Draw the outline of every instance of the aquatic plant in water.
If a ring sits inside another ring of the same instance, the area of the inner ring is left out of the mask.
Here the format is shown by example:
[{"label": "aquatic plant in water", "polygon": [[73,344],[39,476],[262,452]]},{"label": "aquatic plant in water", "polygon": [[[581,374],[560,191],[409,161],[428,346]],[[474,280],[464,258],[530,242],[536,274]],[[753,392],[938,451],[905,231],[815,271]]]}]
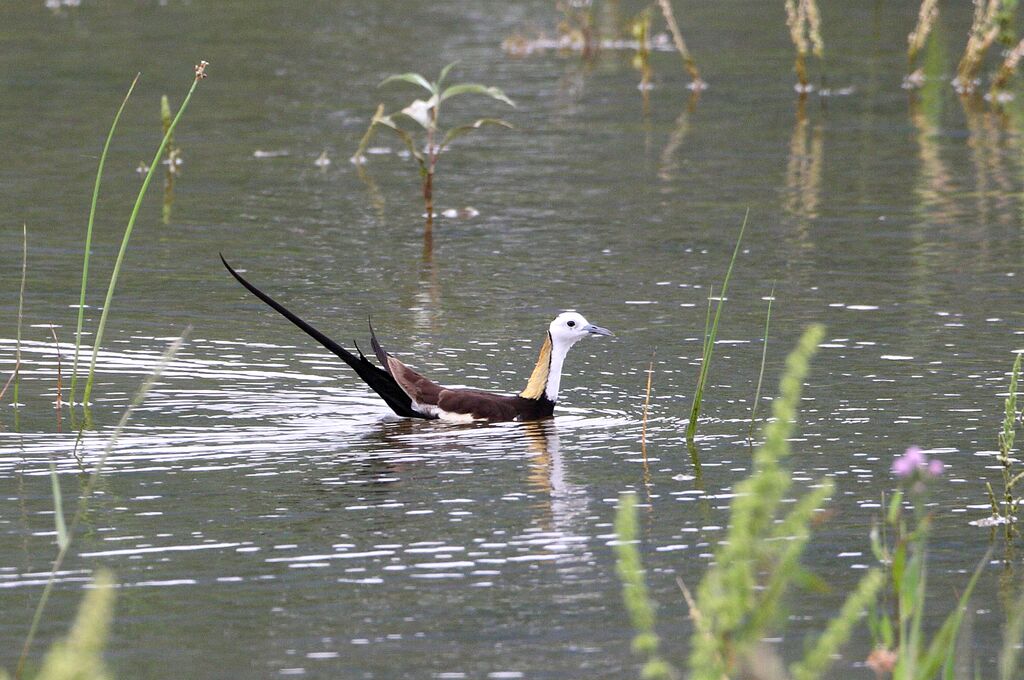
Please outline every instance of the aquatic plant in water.
[{"label": "aquatic plant in water", "polygon": [[[396,113],[386,115],[383,103],[379,105],[352,159],[355,164],[365,163],[365,152],[375,132],[381,127],[392,130],[402,141],[419,166],[427,224],[431,225],[434,217],[433,204],[433,182],[438,160],[453,141],[488,125],[512,128],[511,124],[503,120],[494,118],[480,118],[471,123],[457,126],[445,130],[440,127],[440,109],[442,103],[456,96],[468,94],[483,95],[511,106],[516,106],[499,88],[473,83],[461,83],[445,86],[445,80],[456,61],[442,68],[437,81],[431,82],[418,73],[404,73],[390,76],[381,82],[380,86],[396,82],[404,82],[416,85],[426,90],[431,95],[425,100],[417,99]],[[422,131],[424,141],[422,145],[418,143],[415,128],[411,131],[403,128],[396,117],[400,115],[417,124]]]},{"label": "aquatic plant in water", "polygon": [[749,208],[745,215],[729,265],[724,278],[721,291],[712,322],[711,311],[712,298],[709,296],[702,351],[701,367],[691,409],[690,417],[686,429],[686,438],[692,449],[697,425],[701,409],[703,394],[705,390],[720,318],[725,302],[732,271],[739,252],[749,215]]},{"label": "aquatic plant in water", "polygon": [[[142,404],[151,388],[159,379],[166,367],[177,354],[191,329],[186,329],[184,333],[168,346],[151,374],[144,380],[110,435],[102,452],[97,459],[79,497],[75,514],[70,524],[65,528],[60,500],[57,495],[54,498],[56,519],[58,550],[49,576],[33,615],[29,630],[22,648],[15,674],[16,679],[21,678],[33,641],[58,573],[61,569],[77,529],[88,511],[89,503],[104,470],[107,461],[136,408]],[[54,485],[53,492],[59,495],[59,486]],[[51,473],[51,481],[55,474]]]},{"label": "aquatic plant in water", "polygon": [[[714,559],[701,581],[695,597],[679,580],[694,628],[688,665],[691,680],[717,680],[744,676],[755,667],[773,669],[772,676],[753,675],[749,677],[791,677],[797,680],[812,680],[824,676],[883,582],[882,570],[870,569],[817,639],[808,646],[803,658],[789,667],[788,676],[776,654],[762,644],[763,638],[783,627],[785,592],[808,577],[798,562],[809,537],[814,517],[832,491],[832,483],[825,479],[796,502],[788,513],[780,515],[793,477],[780,463],[789,453],[789,441],[809,363],[825,331],[818,325],[809,327],[788,359],[778,398],[772,402],[775,419],[765,426],[765,443],[755,452],[752,474],[736,485],[731,504],[728,535],[716,548]],[[636,633],[633,649],[645,658],[643,677],[670,678],[677,674],[659,655],[659,639],[654,631],[654,607],[648,595],[635,542],[635,502],[632,495],[623,496],[616,521],[619,574],[623,584],[626,607]]]},{"label": "aquatic plant in water", "polygon": [[1011,541],[1015,532],[1016,514],[1021,499],[1014,496],[1014,490],[1024,477],[1024,472],[1013,473],[1014,459],[1010,456],[1014,448],[1018,422],[1024,418],[1024,408],[1019,416],[1017,410],[1017,387],[1019,380],[1023,353],[1018,353],[1012,367],[1007,397],[1004,402],[1004,416],[1001,428],[997,436],[999,450],[997,455],[1000,466],[1003,485],[1002,501],[997,500],[990,483],[986,483],[993,514],[989,519],[971,522],[978,526],[990,526],[1003,525],[1007,542]]},{"label": "aquatic plant in water", "polygon": [[204,60],[194,67],[194,76],[192,84],[185,98],[166,131],[146,174],[138,193],[133,209],[130,215],[114,265],[96,332],[92,355],[89,367],[89,372],[83,395],[83,403],[87,408],[94,383],[96,363],[118,278],[133,228],[148,187],[170,141],[173,137],[174,131],[189,103],[200,81],[207,77],[208,62]]},{"label": "aquatic plant in water", "polygon": [[0,398],[2,398],[10,385],[14,383],[13,398],[15,409],[19,404],[19,390],[21,355],[21,346],[23,313],[24,297],[27,269],[27,225],[23,225],[22,263],[17,316],[17,330],[14,368],[11,375],[0,390]]},{"label": "aquatic plant in water", "polygon": [[989,48],[1000,38],[1006,43],[1012,35],[1012,20],[1015,14],[1018,0],[974,0],[974,13],[967,43],[957,69],[957,75],[953,82],[955,89],[962,94],[972,94],[980,83],[978,76]]},{"label": "aquatic plant in water", "polygon": [[83,262],[75,339],[75,350],[73,362],[69,401],[73,409],[78,377],[78,364],[80,355],[86,292],[92,243],[93,228],[102,176],[109,147],[118,123],[130,97],[139,79],[140,74],[136,74],[114,117],[101,153],[95,178],[87,225]]},{"label": "aquatic plant in water", "polygon": [[[735,486],[727,537],[716,548],[714,560],[698,586],[695,597],[687,595],[694,625],[688,666],[693,680],[715,680],[735,676],[770,653],[761,646],[761,640],[783,624],[783,597],[792,586],[807,578],[798,561],[810,536],[812,520],[834,488],[830,480],[822,480],[780,517],[793,478],[780,462],[790,454],[789,443],[809,362],[824,334],[823,326],[815,325],[807,329],[787,360],[778,398],[772,401],[774,419],[764,427],[764,444],[755,451],[753,472]],[[836,651],[846,642],[851,628],[882,582],[879,570],[869,570],[840,612],[808,650],[803,659],[789,668],[791,676],[802,679],[818,678],[829,669]]]},{"label": "aquatic plant in water", "polygon": [[685,68],[691,79],[688,88],[695,92],[699,92],[707,88],[707,84],[701,77],[696,61],[686,45],[681,32],[676,21],[670,0],[656,0],[671,34],[674,46],[682,59]]},{"label": "aquatic plant in water", "polygon": [[808,82],[806,66],[806,59],[809,52],[822,61],[824,54],[824,45],[821,33],[821,16],[816,0],[785,0],[786,21],[796,53],[794,69],[797,75],[798,82],[795,88],[799,93],[804,94],[809,92],[814,88]]},{"label": "aquatic plant in water", "polygon": [[914,28],[908,35],[908,48],[907,52],[908,66],[908,74],[905,78],[903,85],[905,89],[915,89],[924,85],[925,75],[922,68],[915,68],[917,56],[926,44],[939,13],[937,4],[938,0],[922,0],[919,10],[917,21]]},{"label": "aquatic plant in water", "polygon": [[[967,603],[988,558],[988,554],[981,560],[956,604],[930,641],[926,639],[923,627],[927,577],[927,542],[933,520],[927,509],[927,486],[943,474],[944,464],[937,459],[931,459],[918,447],[911,447],[893,461],[892,471],[903,487],[890,498],[884,520],[871,531],[871,541],[874,555],[884,569],[889,590],[884,591],[869,613],[868,624],[875,647],[866,662],[880,678],[890,675],[895,680],[931,680],[941,672],[943,678],[951,678],[956,654],[956,641]],[[904,500],[909,496],[913,510],[914,522],[912,528],[903,517]]]}]

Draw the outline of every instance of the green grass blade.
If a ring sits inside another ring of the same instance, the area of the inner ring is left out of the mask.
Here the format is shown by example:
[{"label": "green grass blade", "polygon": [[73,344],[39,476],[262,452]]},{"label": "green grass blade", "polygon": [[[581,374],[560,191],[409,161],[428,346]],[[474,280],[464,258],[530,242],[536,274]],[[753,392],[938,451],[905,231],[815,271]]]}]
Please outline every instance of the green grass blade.
[{"label": "green grass blade", "polygon": [[417,85],[425,89],[433,94],[436,94],[436,88],[419,73],[408,73],[392,75],[384,79],[377,87],[381,87],[392,82],[405,82]]},{"label": "green grass blade", "polygon": [[24,295],[27,275],[27,225],[23,224],[23,245],[22,252],[23,258],[19,294],[18,313],[16,337],[16,355],[14,379],[13,398],[16,408],[19,403],[21,352],[24,299]]},{"label": "green grass blade", "polygon": [[205,61],[204,66],[195,68],[197,72],[190,89],[159,146],[140,189],[127,225],[111,276],[96,333],[87,381],[83,397],[83,404],[87,406],[92,392],[95,376],[95,367],[119,274],[124,259],[131,234],[144,197],[168,142],[172,137],[176,127],[186,109],[199,82],[205,75]]},{"label": "green grass blade", "polygon": [[825,675],[833,664],[834,658],[838,651],[848,640],[854,625],[874,600],[878,591],[885,585],[884,573],[877,569],[872,569],[862,578],[857,587],[847,598],[840,611],[828,624],[825,630],[801,661],[791,666],[790,672],[794,680],[815,680]]},{"label": "green grass blade", "polygon": [[51,489],[53,497],[55,521],[55,527],[57,535],[57,541],[59,549],[64,549],[68,542],[68,537],[63,510],[63,502],[60,485],[55,463],[51,459],[50,464],[50,469]]},{"label": "green grass blade", "polygon": [[[955,653],[955,643],[966,608],[975,586],[991,555],[991,548],[980,561],[954,609],[947,617],[943,624],[932,640],[926,653],[922,659],[917,677],[928,678],[934,678]],[[923,599],[921,606],[923,610]]]},{"label": "green grass blade", "polygon": [[36,633],[56,578],[56,574],[60,571],[77,528],[87,511],[90,499],[95,489],[107,460],[136,408],[141,405],[151,388],[160,377],[166,367],[178,352],[190,330],[186,329],[184,333],[170,345],[161,358],[154,370],[142,384],[118,422],[93,468],[78,501],[76,512],[67,531],[67,539],[64,545],[60,547],[47,582],[38,603],[16,667],[15,678],[21,678]]},{"label": "green grass blade", "polygon": [[13,402],[15,408],[15,420],[17,421],[20,364],[21,358],[21,339],[23,315],[23,308],[24,294],[27,271],[27,225],[23,225],[23,258],[17,317],[15,364],[12,374],[0,390],[0,399],[2,399],[12,381],[14,385]]},{"label": "green grass blade", "polygon": [[642,677],[651,680],[670,680],[677,677],[674,669],[660,657],[659,648],[660,640],[655,630],[656,608],[649,595],[639,550],[636,545],[638,531],[636,513],[636,494],[625,493],[620,496],[620,504],[615,517],[616,542],[614,547],[617,557],[616,569],[623,587],[623,600],[635,632],[632,647],[634,653],[644,659]]},{"label": "green grass blade", "polygon": [[103,661],[103,652],[109,636],[116,590],[113,577],[109,571],[101,569],[94,574],[92,588],[86,591],[71,629],[65,637],[53,644],[47,653],[36,676],[36,680],[105,680],[113,677]]},{"label": "green grass blade", "polygon": [[705,388],[722,309],[725,303],[729,281],[741,246],[743,236],[749,216],[749,208],[745,215],[729,265],[724,279],[720,296],[720,301],[716,308],[710,334],[706,337],[698,383],[695,392],[689,420],[686,430],[686,438],[689,443],[693,441],[700,413],[703,394]]},{"label": "green grass blade", "polygon": [[768,302],[763,339],[762,353],[758,378],[756,386],[752,409],[750,426],[748,432],[748,440],[752,437],[754,426],[755,428],[757,409],[759,403],[763,380],[766,361],[772,304],[775,298],[775,286],[773,285],[771,293]]},{"label": "green grass blade", "polygon": [[103,147],[97,169],[90,207],[86,236],[76,331],[75,350],[72,369],[69,403],[73,409],[78,376],[77,371],[79,362],[87,283],[91,250],[94,221],[103,171],[110,144],[121,116],[141,74],[136,74],[113,120]]},{"label": "green grass blade", "polygon": [[1003,630],[1003,645],[998,660],[999,680],[1012,680],[1016,677],[1020,677],[1017,673],[1018,661],[1021,643],[1024,639],[1024,592],[1023,590],[1016,600],[1006,625]]}]

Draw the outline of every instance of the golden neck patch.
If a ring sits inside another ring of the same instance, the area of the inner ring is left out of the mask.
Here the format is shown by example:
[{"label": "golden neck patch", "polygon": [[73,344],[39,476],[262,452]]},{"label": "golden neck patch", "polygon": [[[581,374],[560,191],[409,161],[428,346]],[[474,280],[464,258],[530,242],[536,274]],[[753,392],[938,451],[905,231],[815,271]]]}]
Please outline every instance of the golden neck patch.
[{"label": "golden neck patch", "polygon": [[528,399],[539,399],[544,396],[550,370],[552,343],[550,333],[548,333],[543,344],[536,364],[531,374],[526,387],[518,396]]}]

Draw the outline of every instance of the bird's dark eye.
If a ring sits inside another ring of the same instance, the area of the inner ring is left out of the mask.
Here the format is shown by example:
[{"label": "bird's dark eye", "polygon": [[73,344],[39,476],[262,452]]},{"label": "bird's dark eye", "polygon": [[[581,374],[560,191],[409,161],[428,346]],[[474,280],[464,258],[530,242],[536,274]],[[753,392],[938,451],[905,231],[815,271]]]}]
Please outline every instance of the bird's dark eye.
[{"label": "bird's dark eye", "polygon": [[575,321],[571,320],[570,320],[566,322],[566,325],[571,328],[574,327],[575,327],[576,323]]}]

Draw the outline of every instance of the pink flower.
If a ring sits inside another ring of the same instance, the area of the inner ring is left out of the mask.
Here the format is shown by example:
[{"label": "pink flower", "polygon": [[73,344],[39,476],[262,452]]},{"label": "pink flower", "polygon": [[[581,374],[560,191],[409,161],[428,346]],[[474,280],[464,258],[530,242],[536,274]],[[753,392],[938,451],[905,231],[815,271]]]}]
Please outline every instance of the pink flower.
[{"label": "pink flower", "polygon": [[939,459],[928,460],[926,454],[917,446],[908,447],[904,454],[896,458],[892,465],[892,471],[897,477],[906,478],[918,475],[925,477],[937,477],[941,475],[944,469],[944,465]]}]

